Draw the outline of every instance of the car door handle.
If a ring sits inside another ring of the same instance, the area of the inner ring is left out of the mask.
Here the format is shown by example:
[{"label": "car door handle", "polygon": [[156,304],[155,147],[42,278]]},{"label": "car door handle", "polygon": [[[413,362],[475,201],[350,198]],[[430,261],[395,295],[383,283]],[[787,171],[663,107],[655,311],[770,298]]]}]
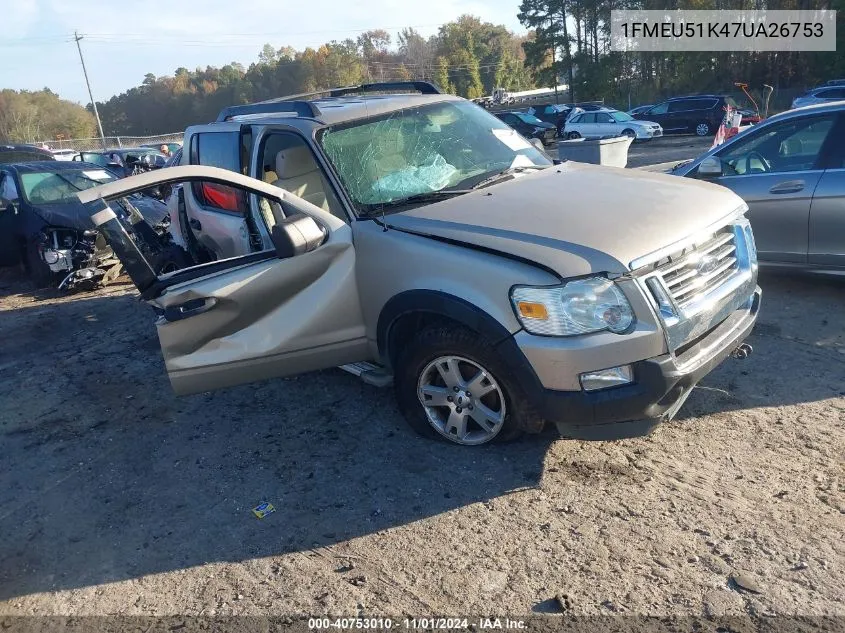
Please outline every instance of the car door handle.
[{"label": "car door handle", "polygon": [[191,228],[198,231],[202,231],[202,225],[200,221],[194,218],[189,219],[189,224]]},{"label": "car door handle", "polygon": [[212,297],[204,298],[193,299],[181,304],[174,305],[166,307],[163,312],[163,317],[169,322],[173,322],[181,320],[204,313],[215,307],[218,300]]},{"label": "car door handle", "polygon": [[769,190],[770,193],[775,194],[795,193],[803,190],[805,186],[805,182],[802,180],[793,180],[791,181],[785,181],[772,186]]}]

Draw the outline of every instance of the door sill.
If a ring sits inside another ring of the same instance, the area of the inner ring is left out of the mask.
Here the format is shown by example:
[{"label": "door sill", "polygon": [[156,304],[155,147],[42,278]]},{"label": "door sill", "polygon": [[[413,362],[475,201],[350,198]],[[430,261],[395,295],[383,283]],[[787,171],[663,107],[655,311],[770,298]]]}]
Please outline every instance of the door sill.
[{"label": "door sill", "polygon": [[356,376],[366,383],[378,387],[386,387],[391,385],[393,381],[393,376],[385,368],[380,365],[365,361],[360,362],[351,363],[340,366],[339,369],[343,370]]}]

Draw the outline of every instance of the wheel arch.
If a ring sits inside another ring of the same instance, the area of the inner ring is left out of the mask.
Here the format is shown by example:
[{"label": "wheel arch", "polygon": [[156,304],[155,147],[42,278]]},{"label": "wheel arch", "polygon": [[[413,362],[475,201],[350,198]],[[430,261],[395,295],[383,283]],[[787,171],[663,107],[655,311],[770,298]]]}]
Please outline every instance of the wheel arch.
[{"label": "wheel arch", "polygon": [[403,340],[424,328],[440,325],[452,325],[464,327],[484,337],[514,370],[516,378],[527,395],[538,403],[543,396],[543,387],[535,371],[515,341],[513,334],[493,316],[462,298],[438,290],[418,289],[403,292],[392,297],[381,310],[377,324],[377,345],[382,362],[391,367]]}]

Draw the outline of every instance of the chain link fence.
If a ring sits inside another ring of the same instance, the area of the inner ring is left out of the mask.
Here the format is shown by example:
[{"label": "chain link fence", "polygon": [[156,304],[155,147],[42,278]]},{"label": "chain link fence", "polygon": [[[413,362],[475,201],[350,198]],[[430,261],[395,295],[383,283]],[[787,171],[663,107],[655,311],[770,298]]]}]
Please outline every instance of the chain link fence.
[{"label": "chain link fence", "polygon": [[[109,136],[105,137],[106,148],[137,147],[143,145],[158,145],[166,143],[181,142],[183,138],[183,132],[149,136]],[[46,145],[50,150],[71,149],[76,151],[93,150],[103,150],[103,140],[98,137],[81,139],[57,139],[38,141],[37,145]]]}]

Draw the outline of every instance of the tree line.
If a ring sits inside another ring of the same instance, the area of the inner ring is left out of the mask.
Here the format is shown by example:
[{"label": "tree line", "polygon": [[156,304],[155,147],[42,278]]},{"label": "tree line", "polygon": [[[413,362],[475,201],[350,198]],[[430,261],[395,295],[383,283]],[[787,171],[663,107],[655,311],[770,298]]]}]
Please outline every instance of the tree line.
[{"label": "tree line", "polygon": [[[764,83],[775,87],[776,108],[787,108],[793,96],[804,89],[823,83],[831,78],[845,78],[845,0],[522,0],[518,16],[523,25],[532,30],[533,37],[525,43],[526,64],[535,71],[538,83],[550,86],[556,77],[573,87],[570,99],[584,100],[601,99],[620,105],[652,103],[672,95],[708,92],[734,92],[736,82],[747,83],[755,97],[760,96]],[[721,52],[623,53],[610,51],[610,11],[622,9],[635,10],[685,9],[690,10],[837,10],[837,52],[758,52],[753,53]]]},{"label": "tree line", "polygon": [[526,89],[535,87],[535,72],[525,64],[524,36],[516,35],[503,26],[485,22],[475,16],[465,15],[439,28],[436,34],[426,38],[413,28],[402,29],[395,37],[383,30],[366,31],[356,38],[330,42],[318,47],[297,51],[290,47],[276,48],[269,43],[264,46],[255,62],[246,67],[236,61],[218,68],[209,66],[203,69],[178,68],[172,76],[145,75],[142,84],[97,105],[106,135],[144,135],[181,130],[189,125],[214,120],[221,109],[229,105],[259,101],[281,96],[372,81],[421,79],[432,81],[447,91],[471,98],[489,94],[498,86]]},{"label": "tree line", "polygon": [[40,91],[17,91],[9,89],[0,90],[0,142],[32,142],[46,139],[67,138],[88,138],[94,136],[96,128],[95,120],[92,114],[81,105],[62,99],[56,94],[46,88]]},{"label": "tree line", "polygon": [[[183,130],[189,125],[211,121],[226,106],[362,82],[417,79],[432,81],[445,90],[471,99],[490,94],[497,86],[513,91],[566,83],[571,91],[560,96],[562,101],[602,100],[620,107],[654,102],[672,95],[702,92],[736,92],[735,82],[745,82],[759,96],[764,83],[776,87],[774,109],[783,109],[799,91],[833,78],[845,78],[845,0],[522,0],[517,17],[528,32],[523,36],[469,14],[443,25],[433,36],[425,37],[411,27],[393,35],[383,30],[370,30],[359,36],[299,51],[287,46],[264,45],[255,62],[247,67],[236,61],[221,67],[179,68],[169,76],[146,75],[140,85],[98,104],[105,135],[149,135]],[[610,13],[616,9],[668,9],[837,9],[837,52],[683,53],[622,53],[610,51]],[[47,88],[39,92],[0,90],[0,140],[17,141],[94,136],[96,127],[89,109],[60,99]]]}]

